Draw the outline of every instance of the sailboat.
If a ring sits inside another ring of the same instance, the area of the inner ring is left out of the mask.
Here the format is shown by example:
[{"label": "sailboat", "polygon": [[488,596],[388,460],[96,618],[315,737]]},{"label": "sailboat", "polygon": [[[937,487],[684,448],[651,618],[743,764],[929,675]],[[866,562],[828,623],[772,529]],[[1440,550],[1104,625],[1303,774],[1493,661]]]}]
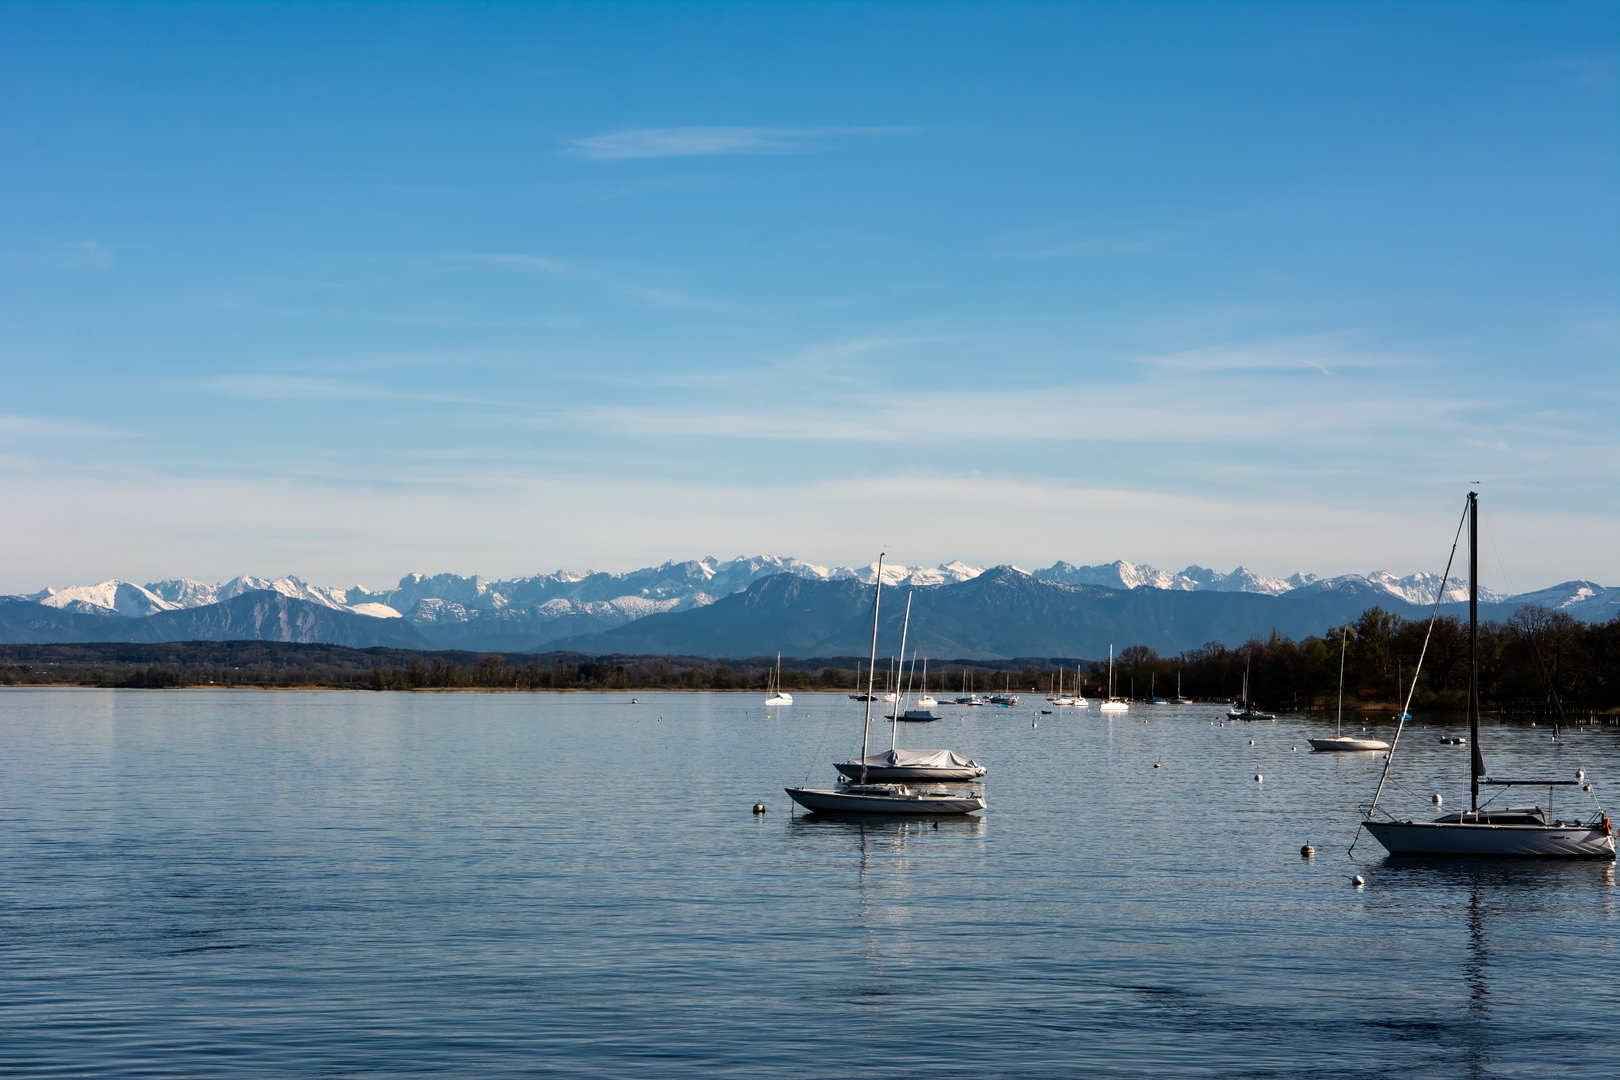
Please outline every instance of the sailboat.
[{"label": "sailboat", "polygon": [[1231,720],[1243,720],[1250,721],[1265,720],[1276,721],[1276,715],[1254,709],[1249,699],[1249,666],[1252,661],[1252,654],[1246,661],[1240,700],[1242,704],[1241,709],[1235,705],[1228,710],[1227,718]]},{"label": "sailboat", "polygon": [[[868,694],[860,691],[857,688],[857,692],[847,695],[851,700],[860,701],[865,701],[870,699]],[[860,667],[858,663],[855,682],[855,686],[859,689],[859,683]]]},{"label": "sailboat", "polygon": [[[1084,707],[1086,703],[1083,698],[1077,698],[1070,694],[1066,694],[1063,689],[1063,669],[1060,664],[1057,671],[1057,685],[1055,695],[1048,699],[1054,707]],[[1077,668],[1077,682],[1079,677]]]},{"label": "sailboat", "polygon": [[963,695],[955,698],[955,704],[967,707],[982,707],[985,703],[984,699],[970,690],[970,675],[964,666],[963,673]]},{"label": "sailboat", "polygon": [[1341,637],[1341,663],[1339,675],[1337,737],[1319,739],[1313,738],[1308,740],[1316,751],[1376,751],[1389,749],[1389,745],[1381,740],[1356,738],[1344,735],[1342,731],[1342,716],[1345,654],[1347,649],[1348,627],[1343,627]]},{"label": "sailboat", "polygon": [[[942,720],[942,717],[932,712],[931,705],[937,703],[932,698],[927,699],[930,704],[926,706],[919,700],[917,708],[907,708],[907,699],[910,693],[910,679],[906,677],[906,690],[900,695],[895,713],[885,715],[886,719],[897,722],[933,722]],[[909,628],[909,615],[915,583],[908,592],[906,612],[903,622],[901,650],[901,662],[904,666],[904,650]],[[916,654],[914,650],[912,661],[912,671],[915,672]]]},{"label": "sailboat", "polygon": [[920,695],[917,701],[918,708],[932,710],[939,703],[936,699],[928,695],[926,689],[927,667],[927,658],[923,662],[923,671]]},{"label": "sailboat", "polygon": [[[1555,788],[1586,786],[1581,772],[1575,779],[1504,780],[1490,777],[1479,745],[1478,552],[1478,493],[1469,492],[1459,535],[1464,524],[1468,527],[1469,567],[1469,674],[1468,697],[1471,795],[1471,809],[1424,822],[1396,818],[1388,814],[1374,821],[1378,802],[1393,762],[1387,759],[1377,790],[1361,824],[1391,855],[1514,856],[1614,859],[1615,842],[1612,824],[1600,805],[1583,820],[1579,815],[1549,820],[1551,813],[1535,805],[1492,807],[1479,805],[1480,787],[1547,787],[1550,809]],[[1393,746],[1397,746],[1418,681],[1415,674],[1397,728]],[[1455,540],[1431,619],[1431,635],[1456,549]],[[1427,635],[1418,665],[1419,673],[1428,644]]]},{"label": "sailboat", "polygon": [[778,653],[776,670],[774,682],[774,692],[766,699],[765,704],[769,706],[774,705],[788,705],[793,703],[793,698],[781,689],[780,659],[780,653]]},{"label": "sailboat", "polygon": [[1114,696],[1113,657],[1113,647],[1111,643],[1109,656],[1108,679],[1108,699],[1099,706],[1101,712],[1116,712],[1128,710],[1128,703]]},{"label": "sailboat", "polygon": [[1190,705],[1195,703],[1192,700],[1184,697],[1181,692],[1181,674],[1178,669],[1177,676],[1177,696],[1169,703],[1177,705]]},{"label": "sailboat", "polygon": [[[882,554],[879,556],[874,597],[871,664],[860,757],[854,763],[858,765],[857,782],[837,789],[786,788],[786,792],[793,801],[811,811],[902,814],[909,815],[963,815],[983,810],[986,804],[982,795],[975,793],[960,795],[942,791],[912,791],[907,785],[899,783],[872,783],[874,767],[885,768],[881,760],[874,762],[868,756],[872,692],[875,687],[874,673],[882,581]],[[893,759],[888,768],[925,767],[927,763],[903,761],[899,755],[906,753],[913,755],[951,753],[938,751],[901,751],[891,748]],[[975,763],[969,762],[982,776],[983,770]]]}]

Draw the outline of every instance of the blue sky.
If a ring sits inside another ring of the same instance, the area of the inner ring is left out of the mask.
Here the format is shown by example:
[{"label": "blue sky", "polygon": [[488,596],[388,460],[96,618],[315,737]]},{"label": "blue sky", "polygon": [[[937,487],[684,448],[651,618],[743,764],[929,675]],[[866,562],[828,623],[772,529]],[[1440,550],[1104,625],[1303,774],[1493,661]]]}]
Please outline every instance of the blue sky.
[{"label": "blue sky", "polygon": [[1197,4],[1060,5],[8,5],[0,8],[0,492],[0,592],[104,579],[294,573],[328,584],[387,584],[406,571],[516,574],[774,551],[826,563],[868,563],[882,547],[902,562],[1142,562],[1326,573],[1439,569],[1468,482],[1480,480],[1498,587],[1523,590],[1578,576],[1620,585],[1620,227],[1620,6],[1609,4]]}]

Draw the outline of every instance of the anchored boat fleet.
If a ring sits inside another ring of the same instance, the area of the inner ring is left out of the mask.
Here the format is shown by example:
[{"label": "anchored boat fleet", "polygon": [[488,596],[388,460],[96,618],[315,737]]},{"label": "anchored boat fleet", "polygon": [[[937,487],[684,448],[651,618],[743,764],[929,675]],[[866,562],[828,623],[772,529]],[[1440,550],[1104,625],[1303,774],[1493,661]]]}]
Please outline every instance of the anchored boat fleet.
[{"label": "anchored boat fleet", "polygon": [[[1456,538],[1436,598],[1418,667],[1405,689],[1407,693],[1392,742],[1343,733],[1343,685],[1347,632],[1342,632],[1336,736],[1308,740],[1314,751],[1333,754],[1382,752],[1383,768],[1374,794],[1359,824],[1392,855],[1593,858],[1615,858],[1613,826],[1582,770],[1574,778],[1504,779],[1489,775],[1479,745],[1478,571],[1477,562],[1478,499],[1470,491],[1457,535],[1468,529],[1470,570],[1468,738],[1441,738],[1442,742],[1470,745],[1471,808],[1424,822],[1395,816],[1379,806],[1405,726],[1456,550]],[[930,785],[983,781],[986,766],[956,750],[945,748],[904,748],[899,745],[902,724],[938,722],[937,701],[926,693],[926,659],[914,700],[910,691],[918,657],[913,653],[908,674],[905,656],[914,588],[907,595],[898,668],[890,661],[894,689],[879,693],[876,683],[877,642],[882,588],[874,586],[871,649],[864,688],[848,696],[864,704],[859,755],[833,763],[838,776],[836,788],[792,787],[784,789],[794,803],[816,814],[971,815],[987,808],[983,788],[940,789]],[[1518,788],[1548,788],[1548,806],[1480,804],[1481,787],[1505,793]],[[1061,667],[1045,715],[1059,708],[1086,708],[1079,670],[1066,694]],[[872,702],[890,703],[890,748],[874,753],[871,746]],[[1592,797],[1588,812],[1552,814],[1554,791],[1573,787]],[[1241,695],[1223,721],[1276,721],[1275,715],[1257,710],[1249,700],[1247,667]],[[1018,697],[1008,692],[985,698],[969,691],[964,674],[964,693],[954,700],[961,707],[1017,707]],[[1107,696],[1098,711],[1118,714],[1130,706],[1114,694],[1113,651],[1110,646]],[[779,659],[770,705],[792,700],[781,689]],[[1193,704],[1181,695],[1178,675],[1177,696],[1170,701],[1152,694],[1146,704]],[[876,580],[880,583],[884,555],[880,555]]]}]

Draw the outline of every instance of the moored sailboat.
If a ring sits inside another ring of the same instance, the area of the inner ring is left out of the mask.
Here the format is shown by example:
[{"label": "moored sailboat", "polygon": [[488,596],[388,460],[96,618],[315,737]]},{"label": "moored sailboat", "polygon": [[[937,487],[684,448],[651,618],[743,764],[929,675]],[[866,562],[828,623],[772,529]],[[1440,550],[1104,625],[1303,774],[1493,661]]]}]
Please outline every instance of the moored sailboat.
[{"label": "moored sailboat", "polygon": [[[1469,539],[1469,674],[1468,697],[1471,809],[1424,822],[1396,818],[1386,812],[1377,820],[1379,798],[1386,783],[1418,680],[1415,674],[1379,784],[1361,824],[1391,855],[1435,855],[1504,857],[1615,858],[1615,841],[1611,822],[1599,804],[1587,817],[1555,818],[1538,806],[1483,807],[1479,803],[1480,786],[1503,788],[1504,792],[1516,787],[1547,787],[1550,807],[1554,789],[1562,787],[1591,787],[1578,772],[1576,779],[1503,780],[1489,776],[1479,744],[1480,696],[1478,634],[1478,501],[1476,492],[1469,492],[1460,531],[1466,523]],[[1432,631],[1456,549],[1455,539],[1429,625]],[[1420,672],[1429,641],[1427,634],[1417,668]]]},{"label": "moored sailboat", "polygon": [[1099,707],[1100,711],[1105,712],[1128,711],[1128,704],[1114,695],[1113,656],[1113,647],[1111,643],[1109,656],[1108,675],[1108,698]]},{"label": "moored sailboat", "polygon": [[779,651],[778,656],[772,694],[766,698],[765,704],[769,706],[774,705],[785,705],[794,703],[792,697],[781,689],[781,657]]},{"label": "moored sailboat", "polygon": [[[985,771],[977,762],[948,750],[903,750],[897,747],[897,724],[891,733],[891,749],[887,754],[869,755],[868,746],[873,695],[879,608],[881,599],[881,569],[883,557],[880,553],[878,578],[874,598],[871,661],[860,757],[834,765],[842,774],[858,782],[833,790],[803,787],[784,789],[796,803],[812,811],[944,815],[970,814],[985,808],[984,796],[972,792],[961,794],[944,791],[912,791],[905,783],[870,783],[874,780],[971,780],[983,776]],[[909,622],[909,599],[908,595],[907,626]]]},{"label": "moored sailboat", "polygon": [[1381,740],[1373,739],[1362,739],[1344,735],[1342,731],[1342,717],[1345,655],[1347,650],[1348,626],[1341,629],[1341,662],[1339,676],[1337,721],[1336,736],[1332,738],[1312,738],[1308,740],[1314,750],[1327,752],[1338,751],[1376,751],[1389,749],[1389,744]]}]

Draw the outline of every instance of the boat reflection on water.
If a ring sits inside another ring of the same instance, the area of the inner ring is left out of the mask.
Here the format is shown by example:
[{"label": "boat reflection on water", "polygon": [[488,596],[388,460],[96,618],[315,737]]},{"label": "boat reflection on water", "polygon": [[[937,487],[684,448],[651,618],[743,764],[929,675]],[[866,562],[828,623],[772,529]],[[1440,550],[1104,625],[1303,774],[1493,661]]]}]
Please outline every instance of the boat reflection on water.
[{"label": "boat reflection on water", "polygon": [[[1423,1015],[1394,1016],[1370,1022],[1391,1029],[1449,1033],[1450,1054],[1443,1045],[1436,1047],[1456,1076],[1481,1077],[1515,1074],[1526,1063],[1523,1026],[1530,1012],[1546,1006],[1546,981],[1537,977],[1541,949],[1526,949],[1525,926],[1545,926],[1548,935],[1544,948],[1555,950],[1557,928],[1588,924],[1592,914],[1616,915],[1615,864],[1561,859],[1481,859],[1476,857],[1384,856],[1368,874],[1367,900],[1392,915],[1410,916],[1412,910],[1456,911],[1462,949],[1450,984],[1446,969],[1435,970]],[[1581,1020],[1605,1014],[1582,1008],[1613,998],[1612,980],[1601,970],[1559,984],[1556,995],[1573,1007],[1562,1018],[1569,1027],[1570,1048],[1550,1054],[1541,1064],[1571,1067],[1586,1055],[1573,1047],[1599,1038],[1600,1032],[1580,1033]]]}]

